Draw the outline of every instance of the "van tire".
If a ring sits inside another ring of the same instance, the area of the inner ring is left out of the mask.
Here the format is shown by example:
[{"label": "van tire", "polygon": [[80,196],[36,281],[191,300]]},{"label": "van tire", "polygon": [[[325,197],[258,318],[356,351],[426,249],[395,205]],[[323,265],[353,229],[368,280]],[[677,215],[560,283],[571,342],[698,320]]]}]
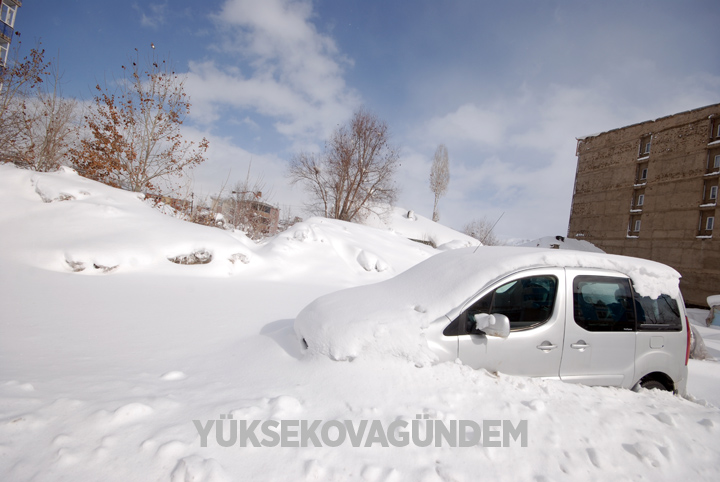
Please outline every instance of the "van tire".
[{"label": "van tire", "polygon": [[640,380],[640,387],[648,390],[657,389],[667,391],[669,391],[667,387],[661,382],[655,379],[649,379],[645,380]]}]

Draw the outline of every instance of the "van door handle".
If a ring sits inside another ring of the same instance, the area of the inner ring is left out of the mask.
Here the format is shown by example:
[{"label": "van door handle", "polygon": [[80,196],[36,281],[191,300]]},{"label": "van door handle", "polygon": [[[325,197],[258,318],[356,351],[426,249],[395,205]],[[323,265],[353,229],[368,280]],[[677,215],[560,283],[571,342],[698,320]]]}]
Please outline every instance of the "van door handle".
[{"label": "van door handle", "polygon": [[589,348],[589,345],[583,340],[579,340],[579,341],[570,345],[572,347],[570,348],[578,349],[583,350],[581,349]]},{"label": "van door handle", "polygon": [[544,341],[544,342],[536,347],[537,348],[545,352],[547,352],[556,348],[558,346],[547,341]]}]

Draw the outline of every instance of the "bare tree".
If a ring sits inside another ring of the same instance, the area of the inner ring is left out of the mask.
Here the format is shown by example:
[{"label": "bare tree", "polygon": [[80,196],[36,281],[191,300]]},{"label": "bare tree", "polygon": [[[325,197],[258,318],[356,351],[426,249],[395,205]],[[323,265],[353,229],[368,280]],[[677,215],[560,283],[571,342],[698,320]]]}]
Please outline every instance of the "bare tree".
[{"label": "bare tree", "polygon": [[145,61],[145,67],[140,66],[139,54],[126,66],[122,66],[124,76],[118,83],[116,93],[111,93],[108,88],[97,85],[93,106],[84,119],[90,135],[82,140],[80,148],[72,150],[73,162],[81,174],[111,185],[134,191],[156,189],[160,180],[168,181],[183,174],[205,160],[203,156],[209,145],[205,138],[197,145],[182,138],[180,127],[189,112],[190,104],[184,89],[184,79],[174,72],[167,61],[159,59],[155,53]]},{"label": "bare tree", "polygon": [[505,243],[496,236],[493,232],[494,225],[484,217],[481,219],[474,219],[463,227],[463,233],[464,233],[482,242],[481,243],[487,246],[495,246],[504,245]]},{"label": "bare tree", "polygon": [[299,153],[291,159],[288,175],[292,183],[301,183],[310,195],[311,200],[307,207],[312,214],[348,221],[358,220],[370,213],[375,206],[393,204],[399,190],[393,179],[399,162],[399,151],[389,143],[389,133],[387,124],[375,115],[363,109],[355,112],[349,123],[338,128],[326,143],[325,149],[322,154]]},{"label": "bare tree", "polygon": [[0,67],[0,160],[6,161],[17,162],[17,149],[18,137],[24,126],[24,119],[23,112],[27,101],[35,96],[36,89],[43,81],[49,70],[50,62],[44,59],[45,52],[38,46],[32,49],[27,57],[20,57],[21,44],[19,40],[12,44],[12,50],[6,65]]},{"label": "bare tree", "polygon": [[39,171],[48,171],[57,169],[75,141],[76,127],[75,123],[76,101],[70,98],[65,98],[61,95],[60,84],[61,76],[57,63],[49,67],[49,72],[44,82],[36,88],[36,97],[23,100],[19,113],[22,121],[12,148],[17,163]]},{"label": "bare tree", "polygon": [[439,199],[446,193],[450,178],[448,152],[445,144],[440,144],[436,149],[430,173],[430,190],[435,194],[434,202],[432,220],[436,222],[440,219],[438,208]]}]

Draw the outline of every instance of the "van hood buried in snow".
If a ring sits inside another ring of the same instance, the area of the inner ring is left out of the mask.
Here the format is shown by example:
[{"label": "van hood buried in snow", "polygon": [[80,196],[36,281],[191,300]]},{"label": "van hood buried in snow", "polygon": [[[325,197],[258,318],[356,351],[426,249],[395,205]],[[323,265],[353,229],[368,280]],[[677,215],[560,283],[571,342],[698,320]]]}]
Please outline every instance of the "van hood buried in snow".
[{"label": "van hood buried in snow", "polygon": [[663,293],[678,296],[680,273],[669,267],[649,260],[597,253],[513,247],[479,247],[454,250],[438,254],[391,279],[379,283],[343,290],[320,297],[302,310],[295,320],[294,328],[298,338],[305,341],[309,352],[321,354],[336,360],[348,360],[365,355],[390,355],[407,359],[418,365],[426,365],[438,360],[437,356],[429,347],[424,333],[430,324],[462,306],[491,283],[519,270],[547,266],[609,269],[623,273],[632,279],[635,290],[642,296],[656,297]]}]

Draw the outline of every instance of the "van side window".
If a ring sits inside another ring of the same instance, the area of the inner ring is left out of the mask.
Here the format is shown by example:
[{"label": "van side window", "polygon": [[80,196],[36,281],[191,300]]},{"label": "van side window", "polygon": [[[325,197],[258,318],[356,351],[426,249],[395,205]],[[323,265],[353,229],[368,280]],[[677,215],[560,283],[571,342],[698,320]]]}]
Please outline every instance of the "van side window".
[{"label": "van side window", "polygon": [[635,311],[629,279],[623,278],[599,276],[578,276],[574,278],[573,287],[574,317],[576,324],[588,331],[635,331]]},{"label": "van side window", "polygon": [[662,295],[655,299],[648,297],[641,297],[635,293],[635,304],[639,330],[646,331],[682,331],[682,322],[677,302],[668,295]]},{"label": "van side window", "polygon": [[558,282],[555,276],[533,276],[508,282],[487,294],[474,303],[449,325],[444,330],[445,336],[452,336],[473,333],[473,323],[470,316],[477,313],[504,314],[510,319],[511,331],[517,331],[536,327],[548,321],[554,311]]}]

